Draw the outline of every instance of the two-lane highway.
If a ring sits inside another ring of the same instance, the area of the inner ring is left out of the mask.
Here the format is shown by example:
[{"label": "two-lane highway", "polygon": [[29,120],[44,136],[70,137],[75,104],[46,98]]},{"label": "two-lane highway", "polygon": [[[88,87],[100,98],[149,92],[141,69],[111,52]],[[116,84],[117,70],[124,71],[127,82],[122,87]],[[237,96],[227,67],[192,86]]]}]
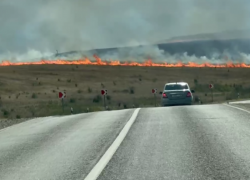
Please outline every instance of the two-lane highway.
[{"label": "two-lane highway", "polygon": [[[135,180],[169,179],[173,180],[204,179],[250,179],[250,113],[223,105],[202,105],[200,106],[183,106],[152,108],[144,108],[140,110],[133,124],[119,147],[98,178],[100,180],[122,180],[128,179]],[[60,117],[40,118],[7,128],[0,131],[0,180],[19,180],[34,179],[45,180],[84,179],[114,141],[134,112],[134,110],[128,110],[93,113]]]}]

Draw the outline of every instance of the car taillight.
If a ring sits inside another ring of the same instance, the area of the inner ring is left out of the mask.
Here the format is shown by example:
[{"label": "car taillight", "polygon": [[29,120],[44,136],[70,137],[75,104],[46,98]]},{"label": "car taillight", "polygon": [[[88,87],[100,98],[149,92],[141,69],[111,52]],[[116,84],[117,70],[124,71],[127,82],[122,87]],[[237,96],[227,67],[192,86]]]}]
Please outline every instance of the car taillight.
[{"label": "car taillight", "polygon": [[165,93],[163,93],[162,96],[163,98],[167,98],[167,94]]},{"label": "car taillight", "polygon": [[186,96],[189,97],[191,97],[191,93],[189,91]]}]

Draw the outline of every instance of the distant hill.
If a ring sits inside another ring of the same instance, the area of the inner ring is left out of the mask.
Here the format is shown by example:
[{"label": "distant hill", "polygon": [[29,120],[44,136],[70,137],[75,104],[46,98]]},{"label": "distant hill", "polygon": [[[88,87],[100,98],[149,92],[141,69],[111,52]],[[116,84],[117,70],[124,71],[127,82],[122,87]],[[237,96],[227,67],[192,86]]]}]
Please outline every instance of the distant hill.
[{"label": "distant hill", "polygon": [[250,30],[237,30],[235,31],[228,31],[217,33],[212,33],[200,34],[185,36],[174,37],[170,39],[166,40],[160,41],[151,45],[147,45],[124,47],[119,47],[110,48],[96,49],[85,51],[73,51],[61,53],[56,54],[55,57],[87,56],[90,57],[94,54],[109,59],[115,59],[113,58],[122,59],[121,57],[126,60],[126,56],[131,57],[133,56],[136,60],[139,56],[145,58],[149,57],[156,58],[160,56],[165,56],[166,53],[172,55],[177,54],[181,54],[185,53],[190,56],[194,55],[198,57],[205,56],[209,58],[214,57],[214,54],[217,54],[217,58],[225,57],[225,53],[230,56],[231,59],[238,59],[241,57],[241,53],[250,54]]},{"label": "distant hill", "polygon": [[166,40],[156,42],[158,43],[156,44],[163,43],[168,43],[183,42],[192,41],[217,40],[224,40],[241,39],[250,39],[250,30],[235,30],[231,31],[227,31],[215,33],[196,34],[195,35],[181,36],[171,38]]}]

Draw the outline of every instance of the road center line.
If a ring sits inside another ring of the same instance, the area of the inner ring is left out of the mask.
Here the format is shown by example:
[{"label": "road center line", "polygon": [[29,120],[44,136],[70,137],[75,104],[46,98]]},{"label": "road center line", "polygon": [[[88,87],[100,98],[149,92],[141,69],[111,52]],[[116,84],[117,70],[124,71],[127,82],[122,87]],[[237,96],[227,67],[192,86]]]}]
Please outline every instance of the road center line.
[{"label": "road center line", "polygon": [[139,112],[140,108],[137,108],[134,112],[129,120],[119,134],[115,140],[107,150],[98,162],[89,173],[85,178],[84,180],[96,180],[108,163],[120,145],[126,136],[130,129],[136,119]]},{"label": "road center line", "polygon": [[246,112],[250,114],[250,111],[237,107],[231,105],[225,104],[223,104],[223,105],[233,108]]}]

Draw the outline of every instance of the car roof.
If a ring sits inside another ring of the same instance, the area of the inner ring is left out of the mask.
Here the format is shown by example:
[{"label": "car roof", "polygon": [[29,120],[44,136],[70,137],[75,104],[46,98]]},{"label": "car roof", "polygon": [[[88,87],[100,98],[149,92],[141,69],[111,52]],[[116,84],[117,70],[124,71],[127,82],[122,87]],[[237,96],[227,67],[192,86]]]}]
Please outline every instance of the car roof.
[{"label": "car roof", "polygon": [[188,85],[188,83],[184,82],[170,82],[172,83],[167,83],[164,85],[172,85],[177,84],[184,85]]}]

